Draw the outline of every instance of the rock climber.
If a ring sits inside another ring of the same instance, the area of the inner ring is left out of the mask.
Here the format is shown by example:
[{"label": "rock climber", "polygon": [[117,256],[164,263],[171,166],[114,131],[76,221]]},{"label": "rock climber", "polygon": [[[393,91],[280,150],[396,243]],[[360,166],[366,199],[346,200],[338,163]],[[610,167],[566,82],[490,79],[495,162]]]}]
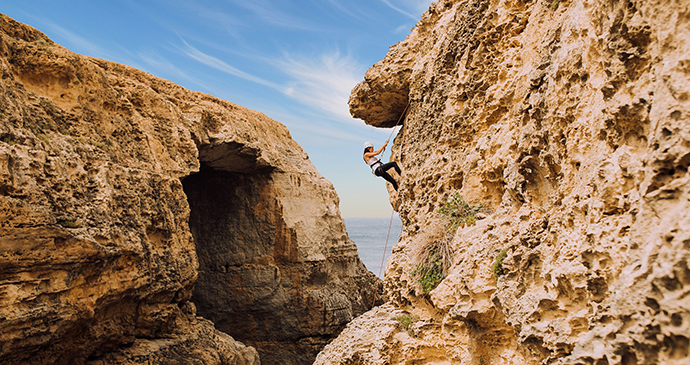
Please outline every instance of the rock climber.
[{"label": "rock climber", "polygon": [[383,178],[387,181],[391,183],[396,191],[398,190],[398,183],[386,172],[393,167],[400,176],[401,170],[395,161],[384,164],[375,157],[382,153],[390,140],[386,140],[382,147],[374,152],[374,146],[372,142],[365,142],[363,156],[364,160],[371,168],[374,174]]}]

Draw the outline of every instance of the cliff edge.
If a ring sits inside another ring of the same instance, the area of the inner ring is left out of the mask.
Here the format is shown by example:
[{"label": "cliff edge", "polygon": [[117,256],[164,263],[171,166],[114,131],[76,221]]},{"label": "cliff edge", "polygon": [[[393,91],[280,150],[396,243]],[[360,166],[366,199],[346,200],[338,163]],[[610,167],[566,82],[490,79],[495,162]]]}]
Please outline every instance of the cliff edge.
[{"label": "cliff edge", "polygon": [[340,216],[336,191],[317,171],[283,125],[259,113],[202,93],[194,92],[125,65],[78,55],[66,50],[35,29],[1,15],[0,20],[0,292],[0,364],[169,364],[173,363],[252,364],[265,363],[310,364],[319,350],[351,319],[370,308],[377,279],[362,264]]},{"label": "cliff edge", "polygon": [[385,58],[373,66],[353,90],[349,102],[352,115],[374,126],[393,127],[409,103],[392,155],[403,169],[398,194],[390,197],[403,222],[403,232],[386,267],[385,285],[390,301],[354,320],[317,358],[316,364],[686,364],[690,358],[690,174],[690,1],[525,1],[441,0],[433,4],[407,38],[391,48]]}]

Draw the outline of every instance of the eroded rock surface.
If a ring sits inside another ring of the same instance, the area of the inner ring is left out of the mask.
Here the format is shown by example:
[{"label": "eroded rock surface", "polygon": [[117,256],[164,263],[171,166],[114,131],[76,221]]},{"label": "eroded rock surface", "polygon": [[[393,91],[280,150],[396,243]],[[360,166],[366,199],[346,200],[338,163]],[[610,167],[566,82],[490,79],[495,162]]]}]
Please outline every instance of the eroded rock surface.
[{"label": "eroded rock surface", "polygon": [[[0,364],[120,364],[151,363],[258,364],[257,349],[263,363],[311,363],[317,351],[353,317],[370,308],[376,278],[360,263],[354,243],[347,238],[334,187],[319,174],[284,126],[258,113],[208,95],[192,91],[127,66],[75,54],[54,43],[38,31],[4,16],[0,18],[0,279]],[[236,342],[227,333],[258,349]]]},{"label": "eroded rock surface", "polygon": [[[352,114],[375,126],[394,126],[406,102],[410,101],[402,130],[395,140],[392,157],[403,167],[400,190],[390,198],[403,220],[403,233],[387,265],[385,283],[390,299],[389,305],[354,320],[343,333],[319,355],[316,364],[389,363],[534,364],[683,364],[690,361],[690,188],[688,170],[690,163],[690,1],[443,1],[432,5],[406,40],[391,48],[388,55],[368,71],[363,82],[353,89],[350,104]],[[438,211],[456,191],[469,203],[484,205],[476,225],[457,228],[451,243],[453,262],[440,285],[425,295],[411,273],[421,250],[444,224]],[[409,331],[376,317],[397,317],[400,310],[414,319]],[[503,249],[507,255],[493,274],[492,267]]]}]

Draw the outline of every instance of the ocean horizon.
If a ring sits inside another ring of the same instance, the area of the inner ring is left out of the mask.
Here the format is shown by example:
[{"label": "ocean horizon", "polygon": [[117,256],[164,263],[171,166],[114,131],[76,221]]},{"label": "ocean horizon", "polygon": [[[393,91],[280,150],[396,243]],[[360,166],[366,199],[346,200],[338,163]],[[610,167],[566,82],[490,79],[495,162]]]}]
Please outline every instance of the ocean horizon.
[{"label": "ocean horizon", "polygon": [[[384,273],[381,269],[381,264],[386,244],[386,238],[391,218],[343,218],[347,228],[348,236],[354,241],[357,246],[359,257],[365,265],[367,269],[379,277],[383,278]],[[397,213],[393,218],[390,235],[388,239],[384,260],[387,260],[391,253],[392,247],[396,244],[402,229],[402,223]]]}]

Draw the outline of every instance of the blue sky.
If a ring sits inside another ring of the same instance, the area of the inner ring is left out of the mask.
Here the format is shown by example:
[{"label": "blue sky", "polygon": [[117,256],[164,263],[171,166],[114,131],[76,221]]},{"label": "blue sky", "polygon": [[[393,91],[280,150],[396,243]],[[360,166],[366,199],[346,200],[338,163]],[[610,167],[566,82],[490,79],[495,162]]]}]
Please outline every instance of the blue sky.
[{"label": "blue sky", "polygon": [[[59,44],[75,52],[130,65],[193,90],[205,92],[263,113],[287,126],[293,137],[307,152],[320,173],[333,183],[341,200],[341,214],[346,217],[388,217],[391,213],[384,180],[373,175],[361,158],[362,144],[370,140],[378,147],[391,133],[391,129],[376,129],[350,117],[347,102],[351,88],[362,80],[367,69],[385,56],[389,47],[404,39],[430,5],[431,0],[236,0],[214,1],[152,0],[137,1],[121,0],[108,1],[0,0],[0,11],[21,22],[34,26]],[[384,155],[385,162],[390,155],[388,150]]]}]

